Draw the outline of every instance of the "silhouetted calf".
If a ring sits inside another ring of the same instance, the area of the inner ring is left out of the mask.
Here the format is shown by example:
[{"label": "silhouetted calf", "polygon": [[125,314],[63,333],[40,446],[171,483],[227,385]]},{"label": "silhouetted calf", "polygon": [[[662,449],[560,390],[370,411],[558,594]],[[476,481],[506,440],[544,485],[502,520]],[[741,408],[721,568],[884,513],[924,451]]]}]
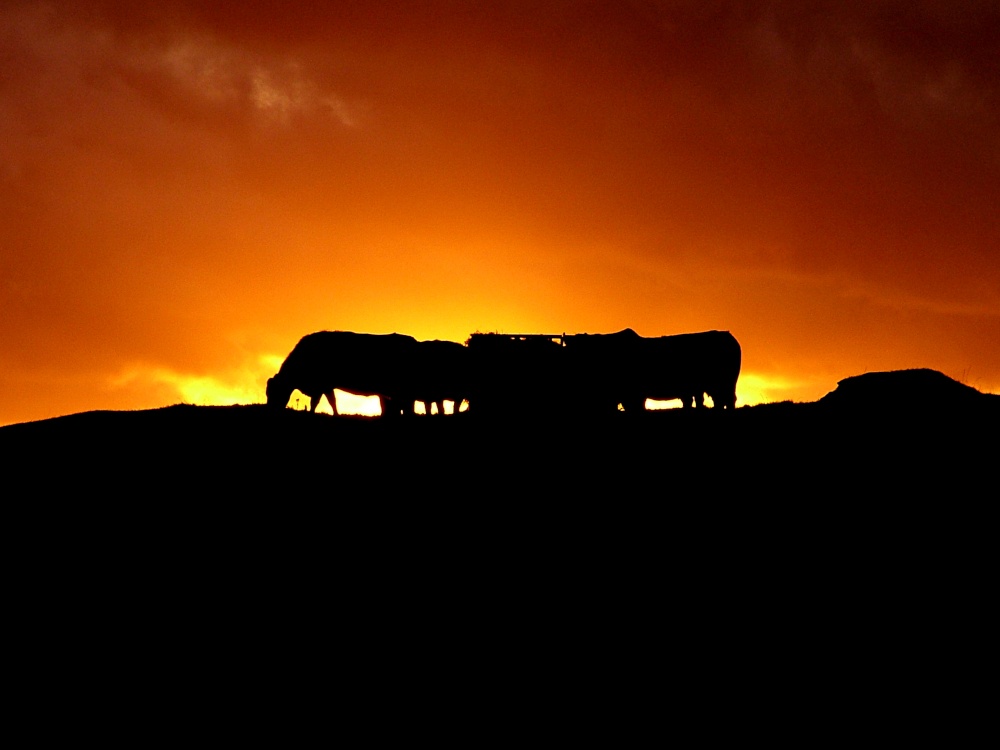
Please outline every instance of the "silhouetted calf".
[{"label": "silhouetted calf", "polygon": [[423,403],[427,414],[431,414],[431,405],[436,403],[438,415],[444,415],[444,404],[445,400],[454,402],[454,413],[458,413],[461,403],[469,397],[471,372],[468,348],[459,343],[443,340],[420,341],[417,346],[415,364],[411,371],[413,392],[416,401]]}]

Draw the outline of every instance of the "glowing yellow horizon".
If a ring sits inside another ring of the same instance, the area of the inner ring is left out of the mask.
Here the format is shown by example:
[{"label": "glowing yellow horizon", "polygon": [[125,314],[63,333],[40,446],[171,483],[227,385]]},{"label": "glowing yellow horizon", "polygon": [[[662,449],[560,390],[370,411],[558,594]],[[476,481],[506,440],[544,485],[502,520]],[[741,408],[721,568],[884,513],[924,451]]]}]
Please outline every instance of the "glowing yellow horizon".
[{"label": "glowing yellow horizon", "polygon": [[[264,384],[280,367],[283,357],[270,354],[258,356],[254,362],[218,376],[180,373],[157,367],[136,366],[110,383],[113,388],[126,388],[140,386],[169,394],[181,402],[199,405],[231,405],[264,402]],[[814,400],[794,398],[810,384],[785,378],[778,378],[745,371],[737,382],[737,407],[789,400]],[[344,415],[377,416],[381,414],[378,398],[355,395],[338,389],[336,395],[339,412]],[[309,398],[295,389],[289,399],[286,407],[301,410],[309,410]],[[645,407],[650,410],[674,409],[682,407],[681,400],[662,401],[649,399]],[[332,409],[323,398],[317,412],[332,415]],[[445,414],[454,414],[454,403],[449,401],[445,406]],[[416,413],[425,414],[423,405],[417,404]],[[713,406],[712,398],[706,397],[706,406]],[[459,411],[465,411],[469,406],[464,401]]]}]

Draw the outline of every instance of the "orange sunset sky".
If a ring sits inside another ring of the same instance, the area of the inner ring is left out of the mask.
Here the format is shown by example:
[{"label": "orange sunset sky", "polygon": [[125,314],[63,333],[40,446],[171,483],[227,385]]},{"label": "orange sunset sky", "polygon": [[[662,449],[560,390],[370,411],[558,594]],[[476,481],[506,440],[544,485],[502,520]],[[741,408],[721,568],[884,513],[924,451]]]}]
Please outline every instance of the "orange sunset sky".
[{"label": "orange sunset sky", "polygon": [[1000,7],[996,0],[577,1],[276,2],[4,0],[0,7],[0,425],[94,410],[263,402],[265,382],[304,333],[338,329],[465,341],[472,332],[601,333],[631,327],[645,337],[724,328],[744,347],[737,404],[817,400],[850,375],[927,366],[985,392],[1000,393]]}]

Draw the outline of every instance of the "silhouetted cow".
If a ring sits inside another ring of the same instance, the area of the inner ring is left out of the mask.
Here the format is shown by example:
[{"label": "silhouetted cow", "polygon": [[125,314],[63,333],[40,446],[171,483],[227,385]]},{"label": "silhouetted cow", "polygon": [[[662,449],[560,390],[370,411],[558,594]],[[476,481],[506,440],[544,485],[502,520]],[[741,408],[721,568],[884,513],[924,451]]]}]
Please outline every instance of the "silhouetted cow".
[{"label": "silhouetted cow", "polygon": [[442,340],[419,341],[416,351],[416,360],[412,371],[412,391],[416,401],[423,403],[427,414],[431,414],[431,404],[436,404],[438,415],[444,415],[444,401],[449,400],[454,402],[454,413],[457,414],[463,401],[469,398],[471,385],[470,356],[467,347],[457,342]]},{"label": "silhouetted cow", "polygon": [[735,409],[737,383],[741,368],[742,353],[740,344],[729,331],[708,331],[642,339],[639,370],[642,374],[642,389],[647,399],[660,400],[682,399],[684,406],[704,406],[703,394],[707,394],[718,408]]},{"label": "silhouetted cow", "polygon": [[325,395],[334,413],[338,414],[334,388],[360,396],[375,396],[379,398],[383,417],[413,411],[414,393],[413,372],[417,354],[418,340],[403,334],[371,334],[342,331],[321,331],[305,335],[288,355],[277,373],[266,382],[267,405],[279,408],[286,406],[292,392],[296,389],[310,398],[310,412],[315,410]]},{"label": "silhouetted cow", "polygon": [[707,393],[718,408],[732,408],[735,404],[735,388],[741,366],[741,347],[730,332],[715,331],[646,338],[628,328],[613,334],[579,334],[566,337],[566,346],[579,397],[603,410],[617,409],[619,404],[625,412],[643,411],[647,399],[666,401],[680,399],[684,407],[702,407]]}]

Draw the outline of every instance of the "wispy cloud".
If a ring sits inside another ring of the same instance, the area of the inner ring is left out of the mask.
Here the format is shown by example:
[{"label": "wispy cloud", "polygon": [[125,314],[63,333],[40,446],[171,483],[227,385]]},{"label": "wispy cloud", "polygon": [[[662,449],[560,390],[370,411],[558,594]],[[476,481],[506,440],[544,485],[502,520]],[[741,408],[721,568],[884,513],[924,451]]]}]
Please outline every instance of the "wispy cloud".
[{"label": "wispy cloud", "polygon": [[350,103],[337,92],[317,83],[317,73],[289,55],[277,58],[261,52],[238,48],[209,34],[191,30],[178,30],[168,35],[129,34],[92,25],[72,25],[61,22],[58,7],[24,5],[0,13],[0,42],[14,53],[12,59],[30,61],[23,70],[4,71],[10,77],[29,74],[34,82],[71,82],[80,87],[93,77],[92,70],[115,70],[126,76],[134,74],[164,76],[189,98],[209,104],[243,103],[271,123],[290,124],[295,116],[325,117],[348,129],[359,127],[363,106]]},{"label": "wispy cloud", "polygon": [[359,124],[358,113],[336,94],[322,91],[317,85],[299,73],[295,65],[283,75],[263,67],[256,67],[251,74],[251,95],[254,106],[262,112],[284,123],[288,123],[292,117],[298,114],[323,114],[330,115],[345,127],[354,128]]},{"label": "wispy cloud", "polygon": [[168,367],[142,364],[133,365],[110,379],[111,389],[133,389],[138,386],[164,391],[170,394],[169,402],[179,402],[200,405],[228,405],[262,403],[265,398],[265,386],[267,378],[274,374],[280,366],[281,358],[271,355],[263,355],[243,367],[219,376],[212,376],[177,371]]},{"label": "wispy cloud", "polygon": [[901,289],[895,289],[888,285],[875,283],[857,279],[843,279],[842,286],[844,297],[864,300],[874,305],[901,311],[923,311],[938,315],[953,316],[1000,318],[1000,308],[996,297],[986,294],[980,299],[973,298],[969,295],[948,297],[943,295],[922,294]]},{"label": "wispy cloud", "polygon": [[357,128],[360,123],[362,107],[351,104],[334,91],[321,87],[302,63],[295,61],[254,58],[221,42],[205,37],[188,36],[173,41],[165,47],[149,49],[143,63],[159,68],[192,95],[216,102],[229,101],[244,101],[269,122],[289,125],[295,117],[327,117],[347,128]]},{"label": "wispy cloud", "polygon": [[192,95],[214,102],[231,101],[244,101],[269,122],[289,125],[298,116],[328,117],[347,128],[359,127],[362,107],[353,105],[335,92],[321,87],[300,62],[249,58],[246,54],[210,38],[189,36],[175,40],[165,47],[147,50],[143,63],[160,69]]}]

